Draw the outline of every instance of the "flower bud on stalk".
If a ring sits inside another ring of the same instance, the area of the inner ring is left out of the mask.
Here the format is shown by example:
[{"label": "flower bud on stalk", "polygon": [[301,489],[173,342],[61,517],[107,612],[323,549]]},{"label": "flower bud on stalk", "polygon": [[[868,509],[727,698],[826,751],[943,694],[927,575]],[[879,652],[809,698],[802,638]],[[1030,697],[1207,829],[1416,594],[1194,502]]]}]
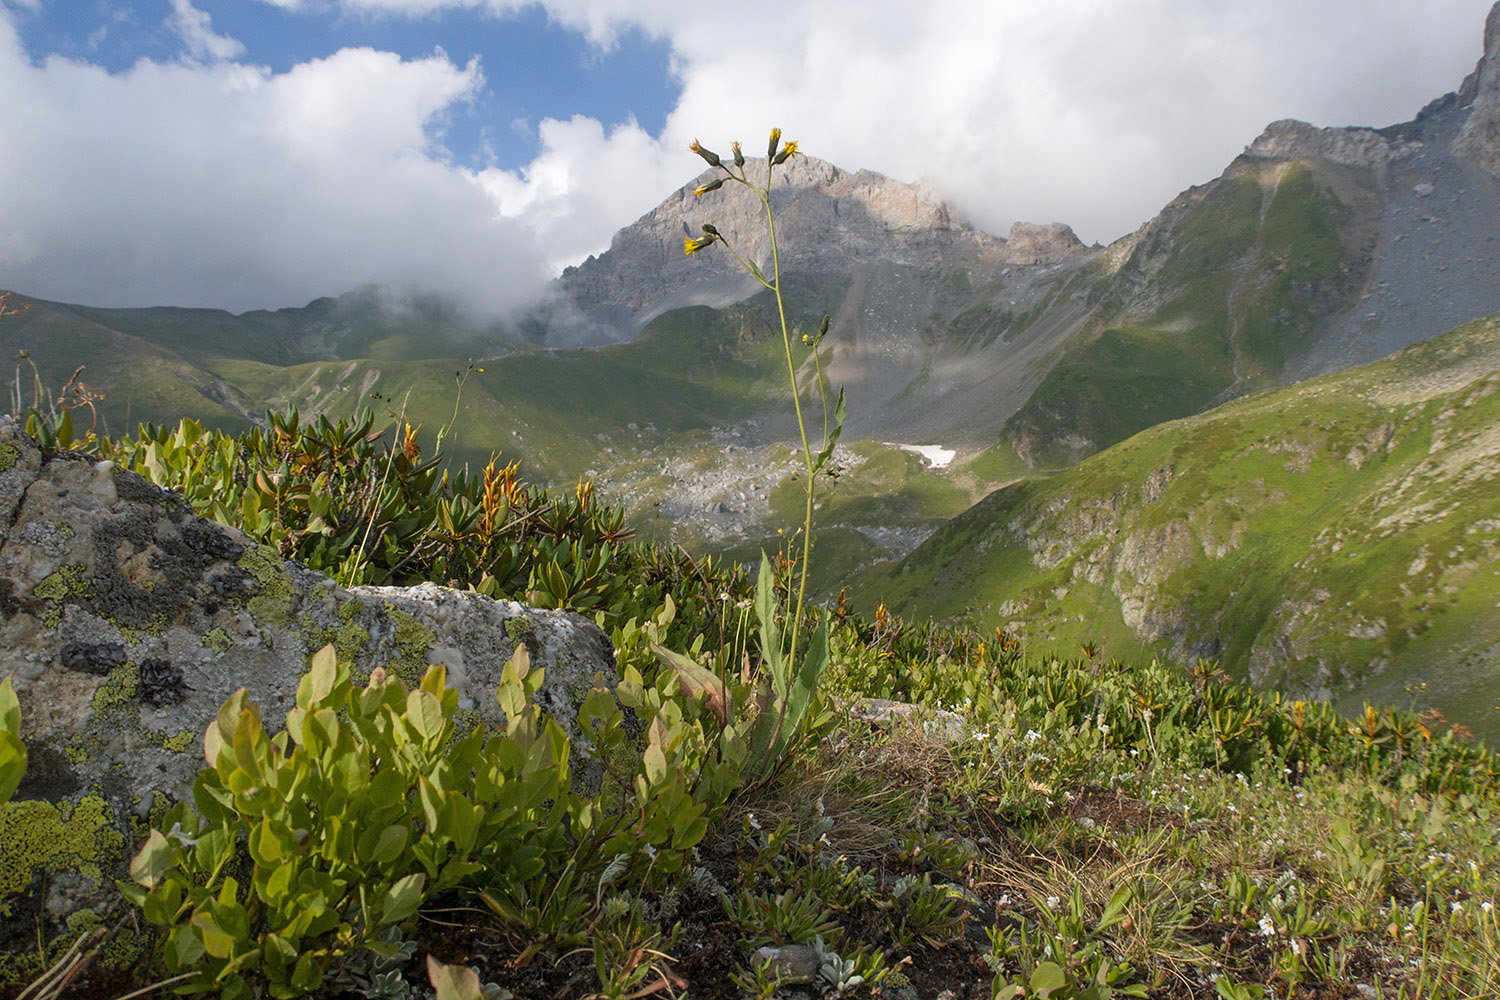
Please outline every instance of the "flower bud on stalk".
[{"label": "flower bud on stalk", "polygon": [[726,180],[721,177],[695,188],[694,193],[695,197],[700,197],[704,194],[719,189]]},{"label": "flower bud on stalk", "polygon": [[780,128],[774,128],[771,130],[768,147],[768,159],[774,159],[778,151],[782,132]]},{"label": "flower bud on stalk", "polygon": [[743,167],[745,163],[745,159],[741,149],[741,144],[737,141],[733,141],[731,145],[732,147],[733,159],[736,167]]},{"label": "flower bud on stalk", "polygon": [[689,148],[691,152],[695,153],[701,157],[712,167],[717,167],[721,166],[720,158],[712,151],[705,148],[695,139]]},{"label": "flower bud on stalk", "polygon": [[782,149],[775,157],[773,161],[773,165],[780,165],[790,158],[793,158],[799,155],[797,142],[793,140],[786,143]]}]

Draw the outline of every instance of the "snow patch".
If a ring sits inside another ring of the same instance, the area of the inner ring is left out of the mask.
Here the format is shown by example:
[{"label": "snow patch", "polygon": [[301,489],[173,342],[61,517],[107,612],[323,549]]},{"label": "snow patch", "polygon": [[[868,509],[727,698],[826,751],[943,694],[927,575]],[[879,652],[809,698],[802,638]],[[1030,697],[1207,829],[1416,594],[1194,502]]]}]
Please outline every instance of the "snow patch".
[{"label": "snow patch", "polygon": [[934,445],[915,445],[897,444],[891,443],[895,447],[920,454],[933,469],[946,468],[952,461],[956,455],[956,450],[949,449]]}]

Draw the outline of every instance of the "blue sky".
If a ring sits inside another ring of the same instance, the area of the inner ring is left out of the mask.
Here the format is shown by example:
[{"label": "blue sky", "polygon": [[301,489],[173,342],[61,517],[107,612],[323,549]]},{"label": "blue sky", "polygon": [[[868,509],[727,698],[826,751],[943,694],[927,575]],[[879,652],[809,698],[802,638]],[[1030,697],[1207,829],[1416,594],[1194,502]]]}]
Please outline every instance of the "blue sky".
[{"label": "blue sky", "polygon": [[[368,47],[418,59],[440,49],[458,63],[479,59],[486,86],[467,103],[451,108],[440,124],[441,140],[457,162],[477,168],[492,165],[514,170],[527,164],[541,151],[537,127],[543,119],[585,115],[609,126],[635,121],[653,135],[660,132],[681,88],[672,72],[670,43],[627,26],[605,45],[595,44],[578,31],[556,22],[540,5],[497,14],[474,8],[408,17],[344,11],[331,7],[298,10],[247,0],[199,0],[194,8],[208,16],[211,30],[244,46],[237,58],[281,73],[345,47]],[[115,74],[127,70],[139,60],[172,61],[189,53],[181,32],[175,29],[171,0],[75,0],[47,3],[16,19],[23,43],[34,59],[48,53],[94,63]]]},{"label": "blue sky", "polygon": [[0,145],[0,288],[87,305],[280,308],[372,283],[452,296],[489,315],[526,307],[561,268],[608,247],[610,237],[695,176],[702,163],[685,150],[694,137],[720,149],[736,137],[753,147],[772,125],[839,167],[929,183],[972,223],[1003,236],[1015,220],[1070,223],[1085,241],[1109,242],[1133,231],[1185,187],[1211,179],[1271,121],[1292,116],[1324,126],[1408,121],[1427,101],[1456,88],[1478,59],[1489,0],[1047,0],[762,0],[747,6],[674,0],[0,0],[0,105],[7,113],[7,141]]}]

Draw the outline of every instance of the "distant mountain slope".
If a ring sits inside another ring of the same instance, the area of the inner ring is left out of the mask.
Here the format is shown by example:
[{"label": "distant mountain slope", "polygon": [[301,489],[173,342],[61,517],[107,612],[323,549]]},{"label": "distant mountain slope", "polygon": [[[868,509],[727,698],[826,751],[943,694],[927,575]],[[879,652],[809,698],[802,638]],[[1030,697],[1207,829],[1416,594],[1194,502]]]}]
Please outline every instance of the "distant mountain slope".
[{"label": "distant mountain slope", "polygon": [[1234,675],[1293,694],[1430,705],[1490,736],[1500,736],[1500,316],[1494,316],[1399,352],[1387,360],[1238,400],[1201,415],[1156,426],[1052,478],[1024,481],[997,491],[941,529],[900,563],[868,573],[858,586],[863,600],[916,616],[963,617],[1012,629],[1036,652],[1101,639],[1112,654],[1143,649],[1174,658],[1215,657]]}]

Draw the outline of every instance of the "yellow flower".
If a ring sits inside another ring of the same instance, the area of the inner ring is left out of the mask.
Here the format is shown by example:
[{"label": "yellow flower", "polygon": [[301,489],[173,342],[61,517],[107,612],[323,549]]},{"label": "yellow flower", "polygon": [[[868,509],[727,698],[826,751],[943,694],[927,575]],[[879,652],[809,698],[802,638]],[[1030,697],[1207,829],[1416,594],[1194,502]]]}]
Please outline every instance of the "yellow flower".
[{"label": "yellow flower", "polygon": [[784,145],[779,153],[774,156],[773,165],[779,165],[783,163],[788,159],[799,155],[798,144],[796,141],[788,141]]},{"label": "yellow flower", "polygon": [[684,239],[684,252],[690,256],[709,246],[715,241],[716,237],[710,235],[698,238],[693,238],[689,237]]},{"label": "yellow flower", "polygon": [[695,197],[700,197],[704,194],[719,189],[723,184],[726,179],[721,177],[700,186],[694,189],[694,193]]},{"label": "yellow flower", "polygon": [[768,158],[775,158],[780,142],[782,133],[780,128],[774,128],[771,130],[768,147]]}]

